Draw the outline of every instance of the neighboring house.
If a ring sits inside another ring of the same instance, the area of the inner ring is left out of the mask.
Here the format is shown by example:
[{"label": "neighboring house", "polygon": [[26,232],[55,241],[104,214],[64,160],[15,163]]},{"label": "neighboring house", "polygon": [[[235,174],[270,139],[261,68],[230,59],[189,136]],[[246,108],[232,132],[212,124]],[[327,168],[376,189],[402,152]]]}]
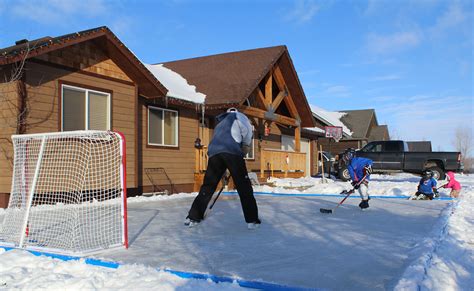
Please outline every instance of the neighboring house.
[{"label": "neighboring house", "polygon": [[361,148],[371,141],[376,140],[390,140],[388,129],[387,125],[379,125],[377,119],[376,114],[374,109],[367,109],[363,110],[343,110],[339,112],[346,114],[340,120],[353,132],[350,138],[346,140],[342,139],[347,145],[347,147],[357,148]]},{"label": "neighboring house", "polygon": [[386,125],[378,125],[380,126],[375,126],[372,130],[368,139],[369,142],[374,141],[386,141],[390,140],[389,132],[388,130],[388,126]]},{"label": "neighboring house", "polygon": [[[127,154],[127,185],[131,195],[153,190],[154,186],[146,174],[148,169],[163,168],[167,175],[161,175],[154,183],[171,187],[172,192],[189,192],[199,186],[206,164],[206,146],[212,136],[215,116],[230,107],[237,107],[251,119],[255,128],[252,154],[247,157],[248,170],[260,172],[262,178],[268,174],[298,176],[307,175],[311,159],[311,133],[302,136],[301,127],[314,127],[310,109],[286,47],[282,46],[230,53],[165,63],[161,65],[144,65],[106,26],[53,38],[47,37],[32,41],[22,40],[11,47],[0,49],[0,72],[2,79],[0,83],[0,151],[0,207],[6,206],[10,189],[12,166],[12,147],[10,138],[11,134],[21,134],[85,129],[114,130],[123,132],[126,138]],[[199,137],[205,147],[196,150],[195,141]]]},{"label": "neighboring house", "polygon": [[[370,141],[379,140],[388,140],[390,139],[387,125],[378,125],[375,110],[371,109],[363,110],[356,110],[333,112],[327,111],[314,105],[311,106],[315,122],[317,127],[312,129],[304,129],[307,130],[318,131],[322,134],[317,140],[318,144],[322,146],[324,151],[328,151],[335,155],[342,152],[348,148],[353,148],[357,149],[362,147]],[[335,126],[342,127],[343,132],[342,139],[338,142],[324,136],[324,128],[327,126]]]}]

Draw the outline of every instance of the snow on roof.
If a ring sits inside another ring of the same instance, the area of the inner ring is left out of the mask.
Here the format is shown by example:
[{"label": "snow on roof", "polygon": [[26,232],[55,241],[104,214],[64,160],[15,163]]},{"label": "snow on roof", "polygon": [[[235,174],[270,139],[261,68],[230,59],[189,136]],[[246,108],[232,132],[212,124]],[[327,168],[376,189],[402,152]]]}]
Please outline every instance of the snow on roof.
[{"label": "snow on roof", "polygon": [[325,133],[325,130],[318,127],[305,127],[304,129],[320,133]]},{"label": "snow on roof", "polygon": [[162,64],[151,65],[149,64],[145,64],[148,70],[164,85],[168,91],[167,96],[188,101],[195,103],[203,104],[207,95],[196,91],[196,86],[190,85],[187,80],[177,73],[167,68]]},{"label": "snow on roof", "polygon": [[352,135],[352,131],[342,123],[340,119],[345,115],[348,113],[340,112],[330,112],[323,109],[314,105],[310,105],[311,110],[316,117],[319,118],[330,126],[339,126],[343,128],[343,134],[350,136]]}]

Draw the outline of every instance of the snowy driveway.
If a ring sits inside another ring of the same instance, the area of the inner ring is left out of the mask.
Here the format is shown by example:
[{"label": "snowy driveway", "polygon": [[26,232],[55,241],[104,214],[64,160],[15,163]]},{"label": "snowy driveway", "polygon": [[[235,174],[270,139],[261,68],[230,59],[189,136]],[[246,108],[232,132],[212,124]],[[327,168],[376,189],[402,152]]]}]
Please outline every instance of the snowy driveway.
[{"label": "snowy driveway", "polygon": [[301,197],[274,197],[256,196],[263,225],[255,232],[246,229],[239,200],[234,197],[221,198],[216,204],[208,219],[197,227],[190,229],[182,225],[193,197],[129,203],[129,229],[130,249],[110,251],[101,255],[104,259],[127,263],[137,263],[156,267],[241,278],[246,280],[263,281],[298,287],[322,288],[332,290],[377,290],[392,289],[406,268],[418,254],[410,252],[423,238],[428,237],[442,210],[450,202],[442,201],[411,201],[396,199],[371,199],[370,210],[361,213],[357,205],[361,199],[349,199],[333,214],[319,214],[319,207],[334,207],[341,198]]}]

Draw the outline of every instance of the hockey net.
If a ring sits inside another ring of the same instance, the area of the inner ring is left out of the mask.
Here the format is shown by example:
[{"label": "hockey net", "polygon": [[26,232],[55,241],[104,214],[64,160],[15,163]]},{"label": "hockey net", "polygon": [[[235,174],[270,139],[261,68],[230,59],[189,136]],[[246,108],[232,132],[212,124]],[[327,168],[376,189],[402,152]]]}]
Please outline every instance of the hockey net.
[{"label": "hockey net", "polygon": [[8,207],[4,212],[3,222],[0,226],[0,243],[16,247],[57,253],[79,255],[119,246],[128,246],[127,233],[125,166],[125,141],[122,134],[109,131],[73,131],[42,134],[16,135],[12,136],[14,148],[14,163],[11,193]]}]

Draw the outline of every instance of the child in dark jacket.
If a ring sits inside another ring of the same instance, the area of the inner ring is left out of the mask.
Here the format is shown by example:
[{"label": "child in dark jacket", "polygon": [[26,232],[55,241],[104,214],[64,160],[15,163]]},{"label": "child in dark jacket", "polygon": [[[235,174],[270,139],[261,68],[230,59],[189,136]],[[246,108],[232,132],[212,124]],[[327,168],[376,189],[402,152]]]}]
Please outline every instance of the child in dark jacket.
[{"label": "child in dark jacket", "polygon": [[454,172],[449,171],[446,173],[446,177],[448,181],[448,183],[442,187],[445,188],[451,188],[450,197],[454,198],[458,198],[461,190],[461,186],[459,182],[455,179]]},{"label": "child in dark jacket", "polygon": [[433,172],[430,170],[424,170],[423,173],[422,178],[421,178],[418,186],[418,190],[415,195],[416,196],[415,200],[432,200],[435,194],[439,194],[436,187],[437,183],[435,179],[433,177]]}]

